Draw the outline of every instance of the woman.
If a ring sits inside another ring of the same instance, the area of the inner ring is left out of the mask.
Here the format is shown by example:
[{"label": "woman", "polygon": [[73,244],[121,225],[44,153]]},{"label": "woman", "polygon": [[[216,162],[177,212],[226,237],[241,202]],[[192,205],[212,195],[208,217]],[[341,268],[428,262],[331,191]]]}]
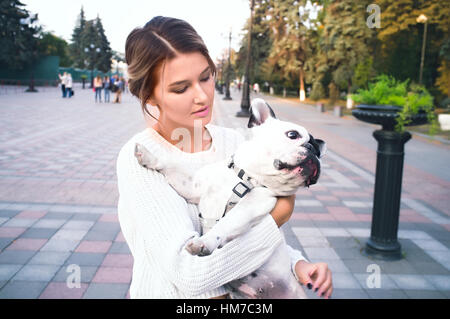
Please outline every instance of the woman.
[{"label": "woman", "polygon": [[101,79],[100,75],[98,75],[94,78],[94,82],[95,98],[95,102],[97,102],[97,97],[100,103],[101,101],[102,103],[101,99],[101,92],[103,85],[102,79]]},{"label": "woman", "polygon": [[[224,285],[257,269],[264,263],[279,245],[285,245],[278,227],[288,220],[293,210],[295,197],[279,198],[274,208],[256,225],[244,234],[234,239],[208,256],[192,256],[184,248],[186,243],[201,231],[197,205],[189,204],[170,187],[163,175],[154,170],[142,168],[134,156],[135,143],[140,143],[149,150],[156,153],[163,148],[171,153],[181,164],[194,170],[204,165],[221,160],[231,155],[243,138],[236,131],[209,124],[213,107],[215,67],[201,38],[189,24],[182,20],[156,16],[143,27],[132,31],[126,40],[126,57],[128,68],[130,92],[140,100],[143,113],[156,118],[156,123],[131,138],[121,149],[117,162],[119,196],[118,213],[122,232],[134,257],[133,276],[130,291],[131,298],[225,298],[229,292]],[[300,252],[288,247],[291,256],[293,272],[302,284],[328,298],[332,292],[331,273],[325,263],[308,263]],[[173,133],[181,128],[188,131],[194,138],[194,123],[201,123],[200,147],[193,147],[197,140],[182,141],[180,136]],[[159,113],[158,119],[147,109],[147,104],[155,107]]]},{"label": "woman", "polygon": [[104,79],[103,83],[104,95],[104,99],[105,103],[109,103],[110,102],[110,98],[111,84],[110,80],[108,76],[105,76]]},{"label": "woman", "polygon": [[72,78],[71,73],[69,73],[67,74],[66,83],[66,87],[65,87],[67,94],[68,98],[71,98],[73,94],[72,85],[73,87],[73,82]]},{"label": "woman", "polygon": [[116,86],[116,90],[115,94],[114,103],[121,103],[122,91],[123,93],[124,87],[124,82],[123,77],[120,77],[119,79],[115,81],[114,85]]}]

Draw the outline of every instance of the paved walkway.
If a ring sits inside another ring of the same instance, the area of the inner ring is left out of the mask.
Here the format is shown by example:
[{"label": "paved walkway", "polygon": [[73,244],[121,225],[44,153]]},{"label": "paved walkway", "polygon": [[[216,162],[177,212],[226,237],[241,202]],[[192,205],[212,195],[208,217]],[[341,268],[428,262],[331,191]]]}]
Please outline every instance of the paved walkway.
[{"label": "paved walkway", "polygon": [[[61,99],[59,89],[50,89],[37,93],[19,93],[0,95],[0,234],[0,298],[127,298],[133,261],[118,224],[116,205],[118,196],[114,163],[120,148],[131,136],[145,127],[139,103],[126,93],[122,104],[95,103],[92,90],[77,88],[73,99]],[[450,179],[448,167],[450,152],[448,145],[432,143],[416,137],[407,144],[406,152],[399,236],[405,258],[394,262],[375,261],[361,255],[360,251],[369,236],[375,164],[376,145],[370,133],[377,127],[349,119],[316,112],[313,107],[273,97],[266,97],[279,118],[295,121],[304,126],[316,137],[327,140],[329,151],[323,162],[323,174],[318,184],[298,192],[295,211],[290,221],[282,227],[288,242],[302,251],[312,261],[326,261],[333,272],[334,298],[448,298],[450,294]],[[223,126],[239,128],[245,127],[247,120],[233,116],[239,109],[240,95],[233,91],[233,101],[222,101],[222,95],[216,95],[214,121]],[[70,288],[78,274],[82,275],[79,287]],[[375,273],[380,273],[380,282],[372,280]],[[306,291],[311,298],[317,298],[312,292]]]}]

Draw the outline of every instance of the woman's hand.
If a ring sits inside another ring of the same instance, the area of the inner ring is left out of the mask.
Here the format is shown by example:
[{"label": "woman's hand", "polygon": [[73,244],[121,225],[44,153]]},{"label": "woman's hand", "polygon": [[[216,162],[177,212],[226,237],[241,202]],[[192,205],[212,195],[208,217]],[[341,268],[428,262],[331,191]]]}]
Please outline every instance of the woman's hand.
[{"label": "woman's hand", "polygon": [[295,271],[300,283],[317,292],[319,297],[325,297],[327,300],[331,295],[333,290],[332,281],[332,275],[326,263],[309,263],[305,261],[301,260],[296,263],[295,267]]},{"label": "woman's hand", "polygon": [[279,227],[289,220],[290,216],[291,216],[295,205],[295,193],[294,195],[283,197],[277,197],[277,201],[274,208],[273,209],[270,214],[271,214],[275,221],[278,227]]}]

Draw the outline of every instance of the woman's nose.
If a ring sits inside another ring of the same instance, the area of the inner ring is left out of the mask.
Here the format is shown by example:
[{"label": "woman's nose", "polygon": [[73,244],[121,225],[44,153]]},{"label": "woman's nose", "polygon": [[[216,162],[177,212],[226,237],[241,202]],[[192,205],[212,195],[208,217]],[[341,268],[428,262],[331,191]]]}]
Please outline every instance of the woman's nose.
[{"label": "woman's nose", "polygon": [[197,83],[194,88],[195,90],[194,103],[197,104],[201,104],[206,102],[207,100],[207,95],[205,91],[203,90],[202,86],[198,83]]}]

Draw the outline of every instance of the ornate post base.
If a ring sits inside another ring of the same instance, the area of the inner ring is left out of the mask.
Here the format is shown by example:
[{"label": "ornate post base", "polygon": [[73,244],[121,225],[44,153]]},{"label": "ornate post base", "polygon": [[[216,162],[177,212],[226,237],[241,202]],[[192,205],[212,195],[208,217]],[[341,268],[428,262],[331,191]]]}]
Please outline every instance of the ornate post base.
[{"label": "ornate post base", "polygon": [[366,255],[376,259],[389,260],[397,260],[402,258],[401,247],[397,237],[399,219],[402,179],[404,155],[404,144],[412,137],[409,132],[398,132],[387,130],[378,130],[373,133],[374,138],[378,141],[377,160],[374,198],[370,239],[367,242],[363,252]]}]

